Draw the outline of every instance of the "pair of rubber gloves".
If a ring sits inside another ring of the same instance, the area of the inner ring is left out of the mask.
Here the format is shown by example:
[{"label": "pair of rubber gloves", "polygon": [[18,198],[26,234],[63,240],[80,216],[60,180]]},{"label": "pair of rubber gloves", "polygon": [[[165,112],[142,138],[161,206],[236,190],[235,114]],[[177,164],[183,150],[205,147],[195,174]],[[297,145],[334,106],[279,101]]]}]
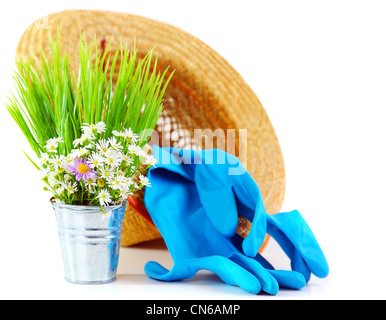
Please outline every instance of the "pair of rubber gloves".
[{"label": "pair of rubber gloves", "polygon": [[[169,271],[156,262],[148,262],[145,267],[146,274],[152,278],[165,281],[173,281],[193,278],[197,271],[203,269],[211,271],[229,285],[236,285],[255,295],[261,291],[273,295],[278,294],[279,288],[302,289],[313,274],[319,278],[327,277],[329,270],[326,259],[311,230],[298,211],[268,215],[265,210],[262,197],[257,185],[236,157],[217,149],[202,151],[184,150],[173,148],[162,148],[153,146],[153,154],[157,160],[156,166],[149,170],[148,177],[152,186],[145,191],[145,204],[154,223],[162,235],[174,261],[174,267]],[[275,239],[291,260],[291,270],[275,270],[272,265],[258,253],[267,233]],[[252,222],[252,228],[245,240],[236,234],[239,214]]]}]

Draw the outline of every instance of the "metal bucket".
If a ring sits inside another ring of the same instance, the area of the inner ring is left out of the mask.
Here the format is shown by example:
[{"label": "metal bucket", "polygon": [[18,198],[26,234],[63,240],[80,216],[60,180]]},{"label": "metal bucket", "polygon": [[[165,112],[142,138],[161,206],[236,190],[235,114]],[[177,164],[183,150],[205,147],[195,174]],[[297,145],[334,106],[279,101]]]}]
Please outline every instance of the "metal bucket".
[{"label": "metal bucket", "polygon": [[107,207],[104,213],[100,207],[57,204],[52,201],[52,204],[55,211],[58,228],[58,233],[62,252],[65,278],[69,283],[84,284],[103,284],[111,282],[116,279],[116,274],[119,258],[120,245],[123,219],[125,211],[125,204],[118,206]]}]

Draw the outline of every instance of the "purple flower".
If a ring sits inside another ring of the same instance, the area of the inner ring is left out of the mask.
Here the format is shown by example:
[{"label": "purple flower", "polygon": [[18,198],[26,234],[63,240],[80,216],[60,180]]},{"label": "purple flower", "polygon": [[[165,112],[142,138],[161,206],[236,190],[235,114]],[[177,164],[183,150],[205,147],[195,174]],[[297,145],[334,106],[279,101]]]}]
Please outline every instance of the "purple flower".
[{"label": "purple flower", "polygon": [[79,181],[83,178],[83,179],[85,183],[88,179],[95,178],[97,175],[96,171],[90,168],[90,165],[86,157],[83,161],[81,158],[76,158],[74,161],[74,165],[72,166],[68,166],[67,169],[70,173],[76,176],[76,180]]}]

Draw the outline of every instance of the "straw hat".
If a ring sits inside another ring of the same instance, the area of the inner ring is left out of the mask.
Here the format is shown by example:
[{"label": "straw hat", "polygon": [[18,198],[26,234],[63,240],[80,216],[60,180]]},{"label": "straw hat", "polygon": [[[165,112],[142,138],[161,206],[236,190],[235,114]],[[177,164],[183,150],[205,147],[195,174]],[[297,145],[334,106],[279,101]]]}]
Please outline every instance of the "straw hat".
[{"label": "straw hat", "polygon": [[[158,56],[158,69],[163,70],[169,66],[176,71],[166,92],[164,103],[165,108],[160,118],[156,129],[163,147],[168,145],[196,149],[217,147],[237,155],[261,189],[267,212],[273,214],[280,211],[285,191],[285,174],[283,158],[277,137],[269,119],[258,98],[236,70],[220,55],[197,38],[175,27],[142,17],[122,13],[95,11],[66,11],[53,14],[43,18],[34,23],[25,31],[17,47],[16,61],[32,59],[39,65],[39,47],[45,52],[49,52],[49,38],[55,39],[59,29],[61,50],[73,57],[71,67],[76,71],[80,31],[84,34],[87,41],[92,41],[96,35],[102,53],[111,40],[110,50],[113,54],[121,40],[131,48],[136,40],[139,56],[143,56],[155,46]],[[122,236],[122,247],[162,237],[151,223],[143,205],[143,195],[139,194],[131,200],[126,212]],[[249,222],[240,219],[238,233],[245,237],[250,227]]]}]

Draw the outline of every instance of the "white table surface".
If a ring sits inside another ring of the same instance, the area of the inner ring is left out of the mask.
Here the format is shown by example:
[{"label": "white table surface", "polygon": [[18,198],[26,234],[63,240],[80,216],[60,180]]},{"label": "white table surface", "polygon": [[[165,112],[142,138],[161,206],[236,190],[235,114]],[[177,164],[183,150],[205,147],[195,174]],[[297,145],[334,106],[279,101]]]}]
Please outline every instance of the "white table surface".
[{"label": "white table surface", "polygon": [[[329,288],[330,279],[324,280],[312,279],[309,285],[301,291],[281,290],[278,296],[274,297],[262,294],[256,296],[248,293],[237,287],[226,285],[215,275],[207,271],[200,271],[193,279],[177,282],[163,282],[150,279],[143,271],[144,264],[150,260],[154,260],[168,267],[172,267],[172,260],[162,240],[157,240],[130,248],[122,248],[118,269],[117,279],[113,283],[101,285],[84,285],[70,284],[63,279],[61,259],[57,252],[51,252],[50,261],[46,268],[36,261],[26,261],[25,270],[3,278],[0,293],[0,299],[121,299],[160,300],[191,299],[195,300],[199,299],[210,300],[222,299],[229,300],[291,298],[297,299],[322,297]],[[265,250],[274,252],[277,248],[273,240]]]},{"label": "white table surface", "polygon": [[[24,259],[17,259],[19,265],[7,268],[1,267],[2,281],[0,289],[0,299],[90,299],[141,300],[232,300],[315,299],[382,299],[386,297],[383,289],[385,285],[384,278],[378,278],[377,272],[371,272],[363,269],[364,265],[355,266],[358,273],[362,272],[367,274],[365,278],[363,274],[356,274],[351,269],[344,270],[337,268],[337,260],[333,261],[331,273],[326,279],[318,279],[313,276],[307,286],[299,291],[281,289],[276,297],[265,294],[253,295],[235,286],[226,285],[215,275],[207,271],[200,271],[193,279],[176,282],[163,282],[150,279],[143,271],[144,264],[150,260],[155,260],[169,269],[173,263],[163,240],[157,240],[129,248],[121,248],[121,253],[116,281],[112,283],[103,285],[77,285],[66,282],[63,277],[59,244],[56,251],[51,251],[47,256],[43,257],[39,254],[28,252],[33,249],[26,248],[18,253],[21,254],[26,253]],[[277,267],[288,268],[288,261],[274,240],[270,240],[263,255]],[[384,270],[378,269],[380,274]],[[367,281],[361,283],[361,279]]]}]

